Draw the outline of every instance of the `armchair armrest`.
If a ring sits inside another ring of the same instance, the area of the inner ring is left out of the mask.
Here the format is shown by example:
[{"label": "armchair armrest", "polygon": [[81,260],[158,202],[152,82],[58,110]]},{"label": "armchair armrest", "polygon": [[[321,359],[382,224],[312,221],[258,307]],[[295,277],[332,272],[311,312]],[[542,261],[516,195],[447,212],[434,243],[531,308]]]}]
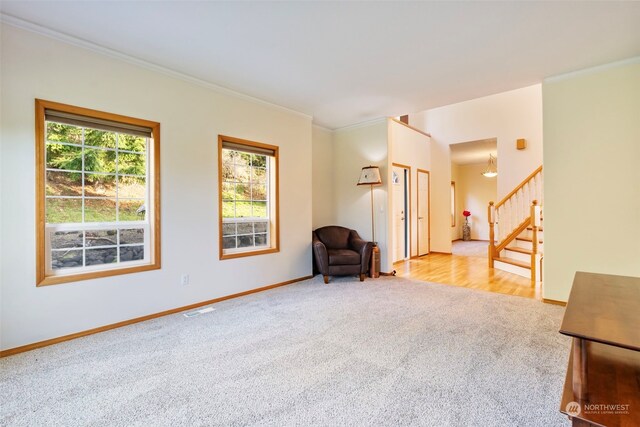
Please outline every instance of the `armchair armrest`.
[{"label": "armchair armrest", "polygon": [[329,260],[327,251],[326,247],[317,237],[315,233],[313,233],[313,242],[312,242],[314,258],[316,262],[316,266],[320,273],[325,276],[329,274]]},{"label": "armchair armrest", "polygon": [[360,253],[361,261],[361,275],[369,271],[369,264],[373,246],[373,242],[368,242],[362,239],[356,232],[352,230],[350,234],[349,243],[352,249]]}]

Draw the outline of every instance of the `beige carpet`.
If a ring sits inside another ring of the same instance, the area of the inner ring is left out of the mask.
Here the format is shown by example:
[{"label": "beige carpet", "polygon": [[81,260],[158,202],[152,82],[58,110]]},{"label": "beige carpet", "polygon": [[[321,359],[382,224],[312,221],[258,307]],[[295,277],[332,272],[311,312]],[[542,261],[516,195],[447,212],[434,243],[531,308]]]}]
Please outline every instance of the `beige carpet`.
[{"label": "beige carpet", "polygon": [[452,254],[456,255],[474,257],[481,257],[486,258],[488,255],[488,241],[466,241],[459,240],[452,242]]},{"label": "beige carpet", "polygon": [[392,277],[360,282],[352,278],[334,279],[326,286],[320,276],[311,280],[215,304],[213,312],[188,319],[179,313],[0,360],[0,426],[287,426],[291,425],[362,426],[374,425],[475,426],[567,426],[558,409],[570,342],[558,333],[563,308],[528,299]]}]

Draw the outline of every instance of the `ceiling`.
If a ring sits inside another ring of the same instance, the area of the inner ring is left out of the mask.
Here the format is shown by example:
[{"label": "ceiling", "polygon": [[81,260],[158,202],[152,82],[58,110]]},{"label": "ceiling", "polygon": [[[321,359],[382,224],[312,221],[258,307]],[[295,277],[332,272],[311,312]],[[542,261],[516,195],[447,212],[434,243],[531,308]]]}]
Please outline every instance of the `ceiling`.
[{"label": "ceiling", "polygon": [[451,158],[451,162],[460,165],[465,165],[483,163],[487,164],[489,159],[490,154],[497,158],[497,141],[496,137],[491,139],[487,139],[454,144],[450,145]]},{"label": "ceiling", "polygon": [[3,1],[0,5],[3,14],[30,22],[208,82],[311,115],[316,123],[332,129],[381,117],[402,115],[538,83],[546,77],[640,55],[640,2],[327,2],[109,1]]}]

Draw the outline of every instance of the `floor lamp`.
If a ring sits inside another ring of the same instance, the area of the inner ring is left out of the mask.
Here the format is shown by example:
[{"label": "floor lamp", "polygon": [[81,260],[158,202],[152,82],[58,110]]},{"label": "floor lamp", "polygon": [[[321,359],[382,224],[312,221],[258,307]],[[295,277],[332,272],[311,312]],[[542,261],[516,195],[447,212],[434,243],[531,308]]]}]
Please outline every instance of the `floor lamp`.
[{"label": "floor lamp", "polygon": [[380,276],[380,251],[375,240],[374,198],[373,191],[373,186],[382,184],[379,166],[366,166],[368,167],[363,167],[357,185],[370,185],[371,203],[371,214],[372,236],[373,248],[372,252],[369,273],[369,277],[376,278]]}]

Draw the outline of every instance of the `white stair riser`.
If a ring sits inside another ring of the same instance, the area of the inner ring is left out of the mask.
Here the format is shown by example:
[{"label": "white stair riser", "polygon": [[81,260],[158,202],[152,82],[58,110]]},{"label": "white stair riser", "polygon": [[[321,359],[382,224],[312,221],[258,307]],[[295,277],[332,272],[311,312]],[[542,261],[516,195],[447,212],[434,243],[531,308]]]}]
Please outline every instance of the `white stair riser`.
[{"label": "white stair riser", "polygon": [[[531,250],[532,248],[532,242],[527,241],[516,238],[515,242],[515,246],[526,249]],[[541,254],[542,253],[544,252],[542,243],[538,243],[538,250]]]},{"label": "white stair riser", "polygon": [[[519,235],[519,237],[530,237],[530,239],[533,235],[533,231],[531,230],[525,230],[524,232]],[[538,239],[540,240],[544,240],[544,232],[540,231],[538,231]]]},{"label": "white stair riser", "polygon": [[495,260],[494,263],[494,268],[495,268],[527,278],[531,279],[531,271],[528,269],[510,264]]},{"label": "white stair riser", "polygon": [[530,263],[531,259],[531,255],[513,251],[506,249],[501,256],[501,257],[505,257],[515,259],[523,262]]}]

